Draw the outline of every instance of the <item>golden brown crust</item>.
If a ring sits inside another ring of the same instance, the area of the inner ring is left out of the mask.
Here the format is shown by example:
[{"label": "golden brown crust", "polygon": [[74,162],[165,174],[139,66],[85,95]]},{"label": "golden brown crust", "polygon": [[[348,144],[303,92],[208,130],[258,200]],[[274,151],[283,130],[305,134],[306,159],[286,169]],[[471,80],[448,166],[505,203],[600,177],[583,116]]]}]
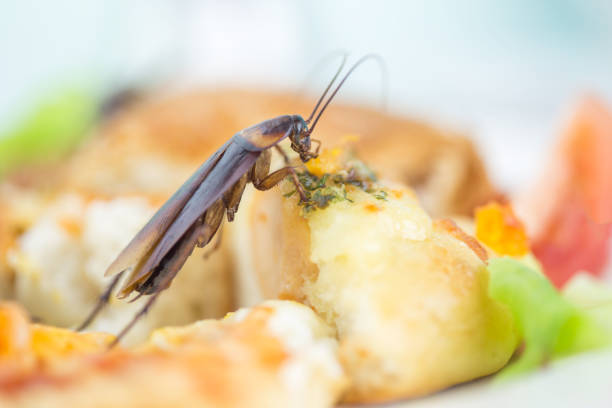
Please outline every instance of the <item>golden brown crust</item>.
[{"label": "golden brown crust", "polygon": [[380,201],[365,193],[349,193],[352,202],[339,202],[303,217],[296,197],[284,198],[282,194],[292,190],[290,183],[284,183],[278,192],[255,193],[249,212],[251,248],[243,248],[245,257],[252,256],[252,268],[264,284],[259,290],[267,297],[282,296],[304,302],[338,329],[339,355],[352,384],[343,401],[352,403],[381,402],[424,395],[496,371],[506,363],[515,346],[510,317],[506,310],[489,298],[486,289],[487,273],[484,267],[482,248],[456,226],[432,221],[415,203],[414,193],[400,188],[388,190],[387,201]]},{"label": "golden brown crust", "polygon": [[[313,98],[277,93],[224,89],[211,91],[196,91],[174,95],[157,96],[129,105],[99,127],[96,133],[64,165],[24,170],[13,175],[13,182],[33,188],[60,189],[75,191],[83,195],[108,196],[145,193],[158,197],[159,202],[168,197],[194,169],[238,131],[282,114],[297,114],[307,112],[312,108]],[[383,113],[367,108],[334,104],[318,125],[313,137],[322,140],[325,147],[341,144],[347,135],[358,135],[358,142],[354,145],[357,154],[385,178],[409,184],[422,193],[425,207],[435,215],[462,214],[470,215],[475,206],[486,202],[496,193],[487,176],[484,166],[471,142],[463,137],[436,129],[423,123]],[[153,172],[148,170],[152,162],[164,163]]]},{"label": "golden brown crust", "polygon": [[294,204],[287,200],[283,200],[277,190],[268,194],[256,192],[245,206],[248,212],[241,222],[248,224],[248,228],[239,232],[249,234],[253,247],[240,255],[247,257],[253,256],[252,268],[255,275],[263,298],[274,298],[289,299],[304,302],[305,298],[302,293],[304,282],[315,279],[319,269],[308,259],[309,249],[309,226],[304,218],[294,216],[295,208]]},{"label": "golden brown crust", "polygon": [[[147,100],[126,109],[100,128],[97,135],[84,145],[76,155],[60,168],[61,177],[54,177],[59,191],[76,191],[87,197],[112,197],[129,194],[143,194],[161,201],[172,193],[189,174],[237,131],[277,115],[308,112],[313,102],[310,98],[297,98],[284,94],[224,90],[220,91],[205,91]],[[359,139],[355,146],[357,155],[386,178],[403,181],[415,185],[424,196],[428,207],[436,214],[462,213],[469,214],[473,206],[486,200],[494,191],[486,176],[483,165],[469,141],[434,129],[424,124],[385,114],[366,108],[334,105],[317,127],[315,138],[323,140],[324,147],[341,144],[346,135],[357,134]],[[319,271],[309,258],[309,230],[303,219],[278,215],[296,210],[282,202],[278,194],[266,193],[257,197],[261,202],[253,207],[266,210],[251,214],[254,242],[258,242],[254,265],[264,293],[305,300],[304,282],[315,280]],[[363,394],[353,391],[353,400],[377,400],[403,394],[395,390],[372,389]],[[151,161],[162,169],[154,174],[142,170]],[[283,265],[282,280],[273,272]],[[431,388],[414,389],[414,396]],[[28,186],[36,177],[28,175]],[[168,362],[168,372],[172,372],[172,362]],[[222,389],[223,383],[213,386]]]},{"label": "golden brown crust", "polygon": [[[93,138],[75,157],[67,172],[68,184],[86,190],[90,190],[120,170],[124,173],[135,166],[140,156],[157,157],[171,163],[186,176],[238,131],[279,115],[309,112],[313,103],[312,98],[292,96],[288,94],[224,89],[213,91],[197,91],[177,95],[152,98],[133,105],[120,112],[101,128],[97,137]],[[404,182],[415,187],[426,195],[425,204],[436,215],[457,214],[470,215],[474,206],[482,204],[495,194],[484,167],[472,143],[464,137],[439,130],[423,123],[387,114],[368,108],[334,104],[318,125],[312,137],[322,140],[324,148],[341,144],[348,135],[358,135],[355,147],[358,156],[380,173],[383,178]],[[97,190],[125,191],[125,182],[117,182],[115,186],[106,186]]]},{"label": "golden brown crust", "polygon": [[[155,207],[164,202],[198,166],[237,131],[282,114],[297,114],[311,111],[314,98],[277,93],[223,89],[212,91],[197,91],[175,95],[160,95],[129,105],[101,126],[75,154],[60,166],[24,170],[12,177],[12,182],[32,191],[51,192],[51,196],[64,192],[74,192],[85,199],[112,199],[118,196],[145,196]],[[436,215],[471,214],[472,208],[488,199],[494,191],[472,144],[466,139],[440,131],[422,123],[382,113],[372,109],[344,105],[335,103],[317,126],[315,137],[323,141],[323,148],[341,144],[348,134],[360,136],[354,146],[359,156],[387,179],[394,179],[414,185],[421,194],[427,208]],[[14,243],[14,222],[4,219],[0,225],[0,273],[3,287],[10,287],[10,276],[2,251]],[[274,287],[262,269],[260,274],[263,287]],[[261,256],[278,252],[278,242],[265,249]],[[298,231],[288,236],[296,237]],[[10,215],[2,211],[4,218]]]},{"label": "golden brown crust", "polygon": [[[306,307],[288,302],[269,302],[249,310],[242,310],[240,317],[231,317],[218,321],[201,321],[189,326],[164,328],[156,331],[147,343],[132,349],[116,348],[107,352],[106,347],[112,336],[101,333],[77,333],[66,330],[30,324],[23,310],[15,305],[0,303],[0,406],[47,407],[85,406],[108,407],[287,407],[329,407],[335,402],[346,385],[346,380],[336,361],[331,330]],[[306,331],[304,348],[294,349],[287,346],[293,339],[289,334],[276,332],[285,315],[297,326],[298,333]],[[308,352],[318,352],[319,362],[311,361]],[[296,369],[293,376],[286,372]]]}]

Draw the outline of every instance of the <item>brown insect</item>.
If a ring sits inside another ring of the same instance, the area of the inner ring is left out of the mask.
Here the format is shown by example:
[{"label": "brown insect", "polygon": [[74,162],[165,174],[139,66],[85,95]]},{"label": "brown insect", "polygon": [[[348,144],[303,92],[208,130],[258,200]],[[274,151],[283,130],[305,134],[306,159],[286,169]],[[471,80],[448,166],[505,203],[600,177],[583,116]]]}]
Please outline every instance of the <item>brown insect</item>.
[{"label": "brown insect", "polygon": [[[293,149],[304,163],[317,155],[321,142],[310,137],[322,114],[354,69],[369,58],[380,59],[375,55],[365,55],[351,67],[319,111],[310,128],[308,126],[331,87],[341,72],[346,60],[345,54],[341,65],[319,99],[308,119],[304,119],[299,115],[285,115],[267,120],[238,132],[210,157],[157,212],[124,249],[106,271],[105,276],[115,276],[94,308],[78,330],[86,328],[108,302],[113,291],[124,273],[129,273],[118,293],[118,297],[124,298],[137,291],[136,299],[144,295],[151,295],[148,301],[119,334],[112,345],[116,344],[150,308],[163,290],[167,289],[196,246],[203,247],[210,243],[220,226],[225,214],[229,222],[233,220],[245,188],[249,181],[258,190],[268,190],[287,177],[291,178],[302,201],[306,201],[306,195],[293,167],[287,166],[269,174],[272,151],[274,147],[289,162],[288,158],[277,144],[288,137]],[[310,151],[312,142],[318,142],[315,151]]]}]

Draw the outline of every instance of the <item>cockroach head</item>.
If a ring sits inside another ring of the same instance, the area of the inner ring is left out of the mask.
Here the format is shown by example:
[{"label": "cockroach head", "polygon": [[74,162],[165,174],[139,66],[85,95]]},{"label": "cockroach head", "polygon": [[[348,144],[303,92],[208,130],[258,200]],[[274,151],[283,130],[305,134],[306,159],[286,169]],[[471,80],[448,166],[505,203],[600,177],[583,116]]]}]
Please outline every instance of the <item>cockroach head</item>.
[{"label": "cockroach head", "polygon": [[310,131],[307,122],[299,115],[292,115],[293,129],[290,136],[291,144],[291,148],[300,155],[300,159],[305,162],[313,158],[317,157],[316,153],[310,151],[311,146]]},{"label": "cockroach head", "polygon": [[[358,66],[370,59],[374,59],[378,61],[383,69],[383,78],[385,75],[384,62],[380,56],[373,54],[369,54],[359,59],[348,71],[344,76],[326,101],[323,103],[324,99],[341,72],[346,61],[346,54],[343,54],[342,63],[334,76],[317,102],[309,117],[305,120],[299,115],[292,115],[293,128],[290,138],[292,143],[291,148],[298,153],[302,161],[305,162],[312,158],[316,158],[318,149],[314,152],[310,152],[311,142],[310,135],[315,128],[321,116],[347,79]],[[318,110],[322,103],[322,108]],[[307,127],[310,123],[310,128]]]}]

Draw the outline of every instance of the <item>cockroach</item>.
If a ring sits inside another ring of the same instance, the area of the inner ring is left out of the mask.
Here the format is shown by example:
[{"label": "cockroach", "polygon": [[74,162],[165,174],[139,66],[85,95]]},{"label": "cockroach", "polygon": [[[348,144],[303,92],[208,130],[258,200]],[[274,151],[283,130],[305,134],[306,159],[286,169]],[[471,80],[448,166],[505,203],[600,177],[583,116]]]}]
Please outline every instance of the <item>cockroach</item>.
[{"label": "cockroach", "polygon": [[[299,115],[283,115],[267,120],[238,132],[201,165],[195,172],[165,203],[122,251],[106,271],[105,276],[114,276],[95,306],[78,330],[86,328],[109,301],[111,295],[124,273],[129,273],[118,293],[117,297],[124,298],[135,292],[140,296],[150,295],[149,299],[117,336],[111,347],[119,342],[137,322],[147,313],[163,290],[167,289],[196,246],[203,247],[208,245],[219,229],[225,214],[229,222],[233,220],[245,188],[250,181],[257,190],[269,190],[287,177],[291,178],[302,201],[307,201],[305,192],[299,181],[294,168],[289,165],[289,159],[277,144],[287,138],[291,141],[291,147],[304,163],[317,156],[320,145],[319,141],[310,137],[324,111],[351,73],[366,60],[381,58],[371,54],[360,58],[347,72],[317,114],[317,110],[341,72],[347,59],[344,55],[340,66],[307,119]],[[288,165],[269,174],[272,147],[282,154]],[[312,141],[317,143],[317,148],[311,152]]]}]

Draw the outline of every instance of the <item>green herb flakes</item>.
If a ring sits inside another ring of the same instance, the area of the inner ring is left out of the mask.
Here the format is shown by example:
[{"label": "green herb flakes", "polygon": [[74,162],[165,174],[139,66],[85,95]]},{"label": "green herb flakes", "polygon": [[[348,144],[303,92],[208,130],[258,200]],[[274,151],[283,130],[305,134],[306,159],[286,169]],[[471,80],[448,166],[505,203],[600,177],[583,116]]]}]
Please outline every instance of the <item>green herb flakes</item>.
[{"label": "green herb flakes", "polygon": [[[327,208],[331,203],[344,201],[353,202],[348,196],[347,189],[347,185],[353,186],[371,194],[376,198],[380,200],[387,200],[387,191],[376,189],[374,184],[377,180],[375,174],[366,166],[361,162],[355,159],[351,159],[349,168],[334,174],[325,174],[319,177],[305,170],[297,173],[299,182],[303,186],[306,197],[306,201],[300,200],[299,204],[302,208],[304,215],[319,209]],[[296,191],[294,190],[284,195],[286,197],[291,197]]]}]

